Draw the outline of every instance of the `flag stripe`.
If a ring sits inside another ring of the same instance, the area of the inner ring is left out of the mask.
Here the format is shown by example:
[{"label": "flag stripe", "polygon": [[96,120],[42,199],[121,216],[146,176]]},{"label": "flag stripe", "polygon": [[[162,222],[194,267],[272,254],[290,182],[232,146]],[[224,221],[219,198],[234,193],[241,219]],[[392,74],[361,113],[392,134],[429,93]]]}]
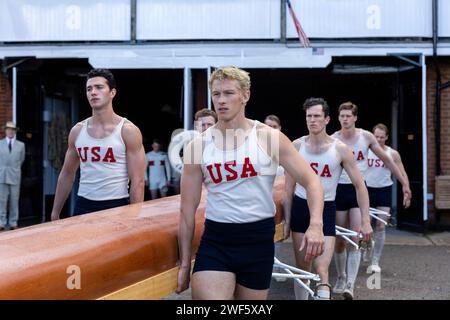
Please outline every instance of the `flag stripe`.
[{"label": "flag stripe", "polygon": [[310,42],[303,29],[299,21],[296,16],[291,4],[289,0],[286,0],[289,11],[291,16],[293,20],[294,25],[298,34],[300,42],[305,48],[310,46]]}]

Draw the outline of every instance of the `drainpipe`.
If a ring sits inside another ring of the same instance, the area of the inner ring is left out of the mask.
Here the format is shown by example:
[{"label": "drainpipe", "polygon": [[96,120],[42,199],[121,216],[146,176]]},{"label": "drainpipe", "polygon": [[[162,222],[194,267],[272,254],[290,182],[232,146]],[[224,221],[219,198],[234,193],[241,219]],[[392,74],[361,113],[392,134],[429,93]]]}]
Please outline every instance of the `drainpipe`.
[{"label": "drainpipe", "polygon": [[286,43],[287,39],[286,33],[287,34],[286,15],[286,9],[287,3],[286,5],[286,0],[280,0],[280,42],[282,43]]},{"label": "drainpipe", "polygon": [[438,0],[433,0],[432,4],[432,8],[433,38],[433,60],[435,65],[436,71],[436,83],[435,106],[435,138],[436,160],[436,176],[441,175],[441,149],[440,145],[441,123],[441,81],[441,72],[437,57],[438,31]]}]

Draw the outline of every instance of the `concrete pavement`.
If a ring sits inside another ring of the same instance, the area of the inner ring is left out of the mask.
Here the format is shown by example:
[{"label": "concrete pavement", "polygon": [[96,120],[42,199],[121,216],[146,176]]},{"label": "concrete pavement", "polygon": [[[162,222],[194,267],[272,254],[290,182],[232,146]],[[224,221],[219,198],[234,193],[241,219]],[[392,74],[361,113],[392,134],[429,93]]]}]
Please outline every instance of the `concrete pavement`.
[{"label": "concrete pavement", "polygon": [[[367,264],[361,263],[360,269],[355,289],[355,300],[407,300],[411,299],[428,300],[434,299],[441,300],[450,299],[450,273],[448,269],[450,265],[450,232],[422,234],[399,230],[389,227],[387,231],[386,242],[380,263],[382,269],[379,279],[371,278],[372,274],[366,274]],[[269,300],[294,300],[293,280],[279,282],[272,280],[269,296]],[[286,263],[293,265],[292,241],[288,240],[281,244],[279,259]],[[190,289],[180,295],[173,294],[165,298],[171,300],[190,300]],[[330,266],[330,283],[334,285],[336,274],[334,260]],[[341,300],[341,296],[333,294],[332,299]]]}]

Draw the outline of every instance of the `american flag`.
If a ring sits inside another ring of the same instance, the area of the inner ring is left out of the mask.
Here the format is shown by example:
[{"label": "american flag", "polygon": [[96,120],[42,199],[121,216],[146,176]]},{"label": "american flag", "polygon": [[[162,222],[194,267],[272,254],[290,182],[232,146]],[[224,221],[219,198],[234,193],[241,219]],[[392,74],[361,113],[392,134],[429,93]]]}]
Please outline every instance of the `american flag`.
[{"label": "american flag", "polygon": [[303,47],[307,48],[310,46],[310,42],[303,29],[298,19],[297,18],[295,13],[290,2],[290,0],[286,0],[287,5],[289,9],[289,11],[298,34],[300,42],[303,46]]}]

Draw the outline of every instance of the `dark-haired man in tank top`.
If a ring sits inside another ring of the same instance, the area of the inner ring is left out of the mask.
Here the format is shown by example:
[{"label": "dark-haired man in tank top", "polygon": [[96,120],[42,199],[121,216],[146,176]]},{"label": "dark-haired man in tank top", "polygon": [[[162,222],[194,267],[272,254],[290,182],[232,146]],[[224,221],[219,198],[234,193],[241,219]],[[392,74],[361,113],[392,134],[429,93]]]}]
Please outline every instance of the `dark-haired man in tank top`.
[{"label": "dark-haired man in tank top", "polygon": [[[51,217],[52,221],[59,219],[63,205],[72,189],[78,167],[80,167],[80,183],[74,211],[74,215],[78,215],[143,201],[144,195],[145,154],[142,142],[142,136],[139,129],[132,123],[114,112],[112,102],[116,94],[116,84],[113,74],[107,69],[94,69],[88,73],[86,85],[87,98],[92,108],[92,116],[76,124],[69,133],[68,146],[63,167],[59,176],[56,191]],[[128,191],[129,181],[131,186]]]}]

